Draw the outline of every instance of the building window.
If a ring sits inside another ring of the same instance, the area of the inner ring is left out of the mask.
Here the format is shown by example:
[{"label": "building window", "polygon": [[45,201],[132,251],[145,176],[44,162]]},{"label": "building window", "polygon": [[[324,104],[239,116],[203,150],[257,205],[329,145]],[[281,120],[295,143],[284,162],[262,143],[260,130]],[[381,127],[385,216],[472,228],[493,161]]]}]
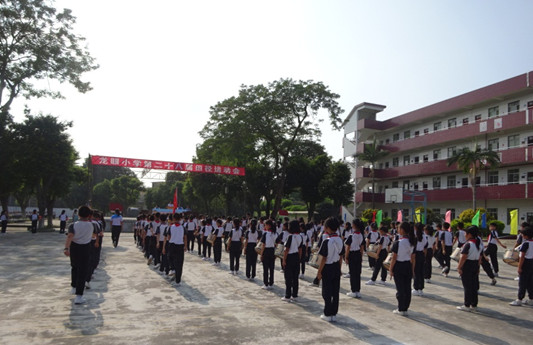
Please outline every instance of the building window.
[{"label": "building window", "polygon": [[527,182],[529,183],[533,183],[533,172],[528,172],[527,175]]},{"label": "building window", "polygon": [[410,182],[409,180],[405,180],[404,182],[403,180],[403,190],[409,190],[410,188],[409,184]]},{"label": "building window", "polygon": [[477,176],[475,180],[476,186],[480,186],[481,182],[481,177]]},{"label": "building window", "polygon": [[488,140],[488,149],[494,151],[500,150],[499,149],[499,139],[497,138],[495,139]]},{"label": "building window", "polygon": [[498,219],[498,209],[496,208],[486,208],[487,212],[488,218],[497,219]]},{"label": "building window", "polygon": [[398,188],[398,181],[393,181],[392,184],[392,188]]},{"label": "building window", "polygon": [[399,165],[399,157],[394,157],[392,160],[392,166],[394,167],[398,167]]},{"label": "building window", "polygon": [[439,177],[433,177],[433,189],[440,189],[441,185],[441,178]]},{"label": "building window", "polygon": [[453,209],[448,210],[451,211],[451,217],[450,217],[452,220],[456,218],[456,213],[455,209],[451,208]]},{"label": "building window", "polygon": [[456,176],[454,175],[447,177],[447,188],[456,188]]},{"label": "building window", "polygon": [[532,224],[533,222],[533,212],[527,212],[526,215],[526,222],[530,224]]},{"label": "building window", "polygon": [[467,188],[468,186],[468,178],[462,178],[461,183],[462,181],[461,185],[462,183],[462,188]]},{"label": "building window", "polygon": [[509,169],[508,172],[507,176],[508,184],[518,184],[519,180],[519,169]]},{"label": "building window", "polygon": [[419,156],[415,156],[414,158],[414,162],[415,164],[419,164]]},{"label": "building window", "polygon": [[385,162],[385,168],[389,168],[389,162],[387,162],[389,161]]},{"label": "building window", "polygon": [[497,171],[489,171],[488,174],[488,185],[498,185],[499,177],[499,172]]},{"label": "building window", "polygon": [[528,146],[533,146],[533,136],[528,136],[527,141]]},{"label": "building window", "polygon": [[453,147],[449,147],[447,150],[447,157],[449,158],[456,154],[456,148],[454,145]]},{"label": "building window", "polygon": [[451,118],[453,119],[449,119],[448,122],[448,128],[452,128],[456,127],[456,118]]},{"label": "building window", "polygon": [[516,101],[508,103],[508,113],[516,112],[520,110],[519,109],[520,101]]},{"label": "building window", "polygon": [[440,159],[441,151],[440,149],[436,149],[438,150],[434,150],[433,153],[433,159],[436,160]]},{"label": "building window", "polygon": [[517,134],[513,135],[508,136],[508,148],[519,146],[519,135]]},{"label": "building window", "polygon": [[427,190],[428,188],[428,183],[427,182],[423,182],[423,190]]},{"label": "building window", "polygon": [[426,155],[423,155],[423,162],[428,162],[428,154],[424,154]]},{"label": "building window", "polygon": [[404,132],[404,139],[409,139],[410,137],[410,130],[408,130]]},{"label": "building window", "polygon": [[507,208],[507,225],[510,225],[511,223],[511,217],[510,212],[514,210],[519,210],[516,208]]},{"label": "building window", "polygon": [[442,123],[440,122],[436,122],[435,124],[434,122],[433,130],[436,131],[440,130],[442,126]]},{"label": "building window", "polygon": [[383,169],[383,163],[379,163],[379,169]]},{"label": "building window", "polygon": [[482,117],[482,115],[480,114],[476,115],[475,114],[475,119],[476,123],[477,121],[481,121]]},{"label": "building window", "polygon": [[423,131],[423,132],[425,135],[429,133],[429,128],[425,128]]},{"label": "building window", "polygon": [[464,126],[465,125],[469,124],[469,118],[463,118],[462,122]]},{"label": "building window", "polygon": [[403,158],[403,165],[405,166],[410,164],[410,157],[409,155],[405,155]]},{"label": "building window", "polygon": [[499,115],[499,106],[495,106],[488,109],[488,117],[490,118],[495,117]]},{"label": "building window", "polygon": [[385,141],[385,144],[389,144],[390,143],[390,139],[387,138]]},{"label": "building window", "polygon": [[399,133],[395,133],[394,135],[393,133],[393,142],[397,142],[399,139]]},{"label": "building window", "polygon": [[414,182],[413,186],[414,184],[414,189],[416,192],[419,188],[419,186],[418,182]]},{"label": "building window", "polygon": [[415,131],[414,134],[415,137],[418,137],[420,133],[419,131]]}]

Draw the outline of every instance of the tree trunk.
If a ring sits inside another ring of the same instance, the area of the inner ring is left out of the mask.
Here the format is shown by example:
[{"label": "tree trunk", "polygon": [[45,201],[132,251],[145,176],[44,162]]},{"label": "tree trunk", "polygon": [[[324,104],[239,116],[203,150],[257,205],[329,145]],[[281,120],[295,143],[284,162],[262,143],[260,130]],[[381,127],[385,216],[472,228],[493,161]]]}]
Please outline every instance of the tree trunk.
[{"label": "tree trunk", "polygon": [[55,200],[51,199],[47,204],[47,227],[49,228],[53,228],[53,210],[55,202]]},{"label": "tree trunk", "polygon": [[471,182],[472,196],[472,206],[475,213],[476,210],[476,181],[475,177],[473,178],[471,178]]},{"label": "tree trunk", "polygon": [[316,202],[310,202],[308,205],[308,220],[306,221],[310,222],[313,219],[314,213],[316,209]]},{"label": "tree trunk", "polygon": [[0,202],[3,210],[7,211],[8,209],[8,204],[9,194],[5,193],[1,193],[3,194],[0,194]]},{"label": "tree trunk", "polygon": [[270,207],[271,205],[272,199],[269,195],[269,197],[265,197],[266,204],[265,207],[266,215],[267,217],[271,215],[270,212]]}]

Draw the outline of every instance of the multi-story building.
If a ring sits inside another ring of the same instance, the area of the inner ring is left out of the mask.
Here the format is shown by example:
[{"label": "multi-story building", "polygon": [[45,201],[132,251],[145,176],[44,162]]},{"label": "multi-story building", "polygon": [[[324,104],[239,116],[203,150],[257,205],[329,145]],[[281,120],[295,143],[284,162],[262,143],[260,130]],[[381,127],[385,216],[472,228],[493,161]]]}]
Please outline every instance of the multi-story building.
[{"label": "multi-story building", "polygon": [[485,208],[492,215],[506,224],[510,223],[509,210],[518,209],[519,222],[526,221],[533,222],[533,72],[529,72],[390,119],[381,121],[375,116],[386,108],[382,105],[366,103],[357,104],[344,121],[344,156],[351,168],[356,188],[354,212],[358,214],[371,206],[372,193],[370,167],[369,163],[355,160],[353,155],[364,151],[364,146],[376,139],[381,147],[390,152],[386,157],[376,163],[374,177],[376,182],[374,193],[375,207],[383,210],[385,214],[395,219],[398,210],[403,210],[404,216],[409,216],[412,211],[409,203],[385,203],[385,190],[392,188],[403,188],[404,192],[424,193],[427,200],[427,208],[442,215],[448,210],[452,210],[452,217],[458,216],[464,210],[472,207],[472,192],[468,177],[454,165],[449,167],[446,160],[465,145],[473,149],[476,145],[498,152],[501,164],[497,169],[487,169],[482,171],[476,181],[477,206]]}]

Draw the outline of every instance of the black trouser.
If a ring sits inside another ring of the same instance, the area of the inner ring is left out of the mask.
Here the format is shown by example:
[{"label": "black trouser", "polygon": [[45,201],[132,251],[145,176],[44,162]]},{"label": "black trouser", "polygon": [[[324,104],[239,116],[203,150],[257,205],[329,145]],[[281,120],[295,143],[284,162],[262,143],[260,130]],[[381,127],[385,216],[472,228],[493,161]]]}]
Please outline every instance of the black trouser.
[{"label": "black trouser", "polygon": [[466,260],[463,266],[463,272],[461,276],[462,283],[464,288],[464,305],[468,307],[477,307],[478,301],[479,272],[478,260]]},{"label": "black trouser", "polygon": [[360,292],[361,284],[362,257],[361,252],[359,251],[350,251],[348,259],[349,272],[350,276],[350,282],[351,292]]},{"label": "black trouser", "polygon": [[176,283],[180,283],[181,281],[182,273],[184,258],[184,250],[185,246],[183,244],[179,245],[171,243],[170,242],[169,249],[170,259],[173,264],[175,272],[175,279]]},{"label": "black trouser", "polygon": [[375,262],[375,264],[372,277],[372,281],[376,281],[378,275],[381,269],[381,279],[382,281],[386,281],[387,276],[387,272],[383,266],[383,262],[386,258],[388,254],[386,249],[382,249],[378,255],[378,259]]},{"label": "black trouser", "polygon": [[440,266],[444,268],[445,267],[445,263],[443,257],[442,251],[442,247],[439,245],[437,246],[437,250],[434,254],[435,259],[436,259]]},{"label": "black trouser", "polygon": [[217,237],[214,242],[213,247],[214,257],[214,261],[215,263],[219,263],[221,262],[222,250],[222,239],[221,237]]},{"label": "black trouser", "polygon": [[370,268],[374,268],[376,264],[376,259],[371,257],[367,255],[368,259],[369,266]]},{"label": "black trouser", "polygon": [[257,259],[258,255],[256,251],[255,252],[256,243],[250,243],[250,241],[247,245],[246,250],[246,278],[251,278],[249,277],[255,278],[256,274]]},{"label": "black trouser", "polygon": [[446,274],[450,272],[451,258],[450,258],[452,251],[452,246],[445,246],[443,257],[444,264],[446,268],[445,272]]},{"label": "black trouser", "polygon": [[519,282],[518,299],[521,300],[525,297],[526,291],[527,289],[528,296],[531,301],[533,301],[533,259],[525,259],[522,268],[522,272],[519,277]]},{"label": "black trouser", "polygon": [[31,229],[32,233],[36,233],[37,229],[37,224],[38,220],[32,220],[31,224],[32,222]]},{"label": "black trouser", "polygon": [[497,257],[497,249],[498,249],[496,244],[489,243],[485,251],[485,254],[489,256],[492,266],[493,269],[496,274],[499,272],[499,267]]},{"label": "black trouser", "polygon": [[85,283],[89,267],[90,251],[90,243],[84,244],[79,244],[72,242],[70,248],[71,274],[71,286],[76,288],[76,295],[83,295],[85,287]]},{"label": "black trouser", "polygon": [[305,259],[306,257],[306,262],[309,262],[310,256],[311,258],[311,253],[312,249],[311,246],[308,246],[307,249]]},{"label": "black trouser", "polygon": [[[196,236],[196,237],[198,244],[198,256],[201,256],[202,254],[202,237],[204,237],[200,234]],[[205,246],[205,243],[204,244]]]},{"label": "black trouser", "polygon": [[494,279],[495,277],[494,273],[490,264],[486,259],[484,255],[482,253],[481,256],[481,265],[483,269],[486,273],[487,275],[490,279]]},{"label": "black trouser", "polygon": [[341,271],[339,261],[334,263],[324,265],[322,272],[322,296],[325,302],[324,311],[324,316],[334,316],[338,314],[340,285]]},{"label": "black trouser", "polygon": [[394,279],[397,291],[396,296],[398,303],[398,311],[407,311],[410,305],[411,301],[411,290],[412,270],[412,266],[410,261],[406,261],[402,262],[396,261],[393,271]]},{"label": "black trouser", "polygon": [[88,282],[90,282],[95,269],[97,268],[99,258],[98,257],[98,248],[95,247],[96,240],[91,240],[89,250],[89,263],[87,271],[86,280]]},{"label": "black trouser", "polygon": [[424,268],[424,278],[427,279],[431,279],[432,273],[432,266],[433,250],[432,248],[428,248],[426,254]]},{"label": "black trouser", "polygon": [[[207,236],[203,236],[203,257],[209,257],[210,259],[211,255],[211,251],[212,245],[207,240]],[[207,253],[207,256],[206,255]]]},{"label": "black trouser", "polygon": [[[160,273],[161,272],[166,271],[164,272],[169,272],[170,268],[169,267],[169,243],[167,242],[165,248],[164,246],[164,242],[160,242],[161,258],[161,264],[159,268]],[[165,254],[162,253],[163,246],[165,249]]]},{"label": "black trouser", "polygon": [[112,226],[112,240],[114,247],[117,247],[118,245],[120,235],[122,228],[122,226],[119,226],[116,225]]},{"label": "black trouser", "polygon": [[303,276],[305,274],[306,262],[308,262],[308,258],[307,253],[309,249],[308,247],[306,251],[305,247],[302,251],[302,254],[300,260],[300,264],[301,266],[300,271]]},{"label": "black trouser", "polygon": [[240,241],[233,241],[231,242],[230,251],[230,271],[235,271],[235,272],[239,271],[239,264],[240,258],[242,251],[241,245],[242,245]]},{"label": "black trouser", "polygon": [[416,251],[415,254],[415,258],[414,279],[413,286],[414,290],[423,290],[424,288],[424,275],[425,259],[424,252],[422,251]]},{"label": "black trouser", "polygon": [[60,221],[60,233],[65,233],[66,225],[66,221]]},{"label": "black trouser", "polygon": [[7,223],[7,220],[3,220],[5,221],[1,221],[1,233],[6,233],[7,225],[8,221]]},{"label": "black trouser", "polygon": [[285,282],[286,288],[285,297],[288,298],[294,297],[298,297],[299,279],[298,280],[299,266],[299,253],[287,254],[287,259],[284,271]]},{"label": "black trouser", "polygon": [[[164,242],[160,240],[157,247],[157,243],[156,246],[155,264],[155,265],[160,264],[161,265],[163,253],[162,255]],[[156,236],[158,236],[157,234]]]},{"label": "black trouser", "polygon": [[275,263],[274,248],[265,248],[263,254],[263,281],[265,286],[272,286],[274,283],[274,269]]},{"label": "black trouser", "polygon": [[194,242],[195,240],[194,231],[187,231],[187,248],[189,252],[193,252],[194,250]]}]

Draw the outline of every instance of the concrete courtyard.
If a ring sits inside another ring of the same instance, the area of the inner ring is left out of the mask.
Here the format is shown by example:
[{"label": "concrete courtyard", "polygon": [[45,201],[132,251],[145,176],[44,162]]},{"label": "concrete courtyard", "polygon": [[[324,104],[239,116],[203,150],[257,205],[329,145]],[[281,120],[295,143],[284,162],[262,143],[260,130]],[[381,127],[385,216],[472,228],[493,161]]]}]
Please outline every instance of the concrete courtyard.
[{"label": "concrete courtyard", "polygon": [[[463,289],[453,263],[449,278],[440,276],[440,270],[434,267],[433,284],[426,284],[425,297],[413,297],[408,317],[393,315],[391,311],[397,307],[393,281],[386,287],[364,285],[371,273],[364,262],[362,296],[360,300],[348,298],[345,293],[349,291],[349,279],[342,279],[338,323],[327,323],[319,319],[323,306],[320,288],[308,286],[317,270],[307,267],[305,280],[300,280],[300,302],[286,303],[280,300],[284,293],[284,280],[276,261],[275,289],[269,292],[261,289],[261,279],[250,282],[242,275],[234,277],[228,274],[228,255],[224,252],[221,267],[215,268],[195,255],[186,254],[182,286],[175,288],[151,266],[147,266],[141,252],[135,247],[131,233],[123,233],[118,248],[112,249],[109,235],[105,238],[101,263],[90,288],[85,294],[88,304],[73,305],[73,296],[69,294],[70,267],[68,258],[63,255],[65,236],[56,232],[31,234],[24,230],[8,228],[8,234],[0,237],[0,340],[1,344],[203,344],[491,344],[531,344],[533,332],[533,307],[511,307],[508,303],[517,297],[516,268],[500,262],[500,275],[497,286],[491,286],[488,277],[482,271],[478,314],[457,311],[455,307],[462,304]],[[258,279],[262,277],[262,266],[258,265]],[[241,258],[241,272],[246,261]]]}]

